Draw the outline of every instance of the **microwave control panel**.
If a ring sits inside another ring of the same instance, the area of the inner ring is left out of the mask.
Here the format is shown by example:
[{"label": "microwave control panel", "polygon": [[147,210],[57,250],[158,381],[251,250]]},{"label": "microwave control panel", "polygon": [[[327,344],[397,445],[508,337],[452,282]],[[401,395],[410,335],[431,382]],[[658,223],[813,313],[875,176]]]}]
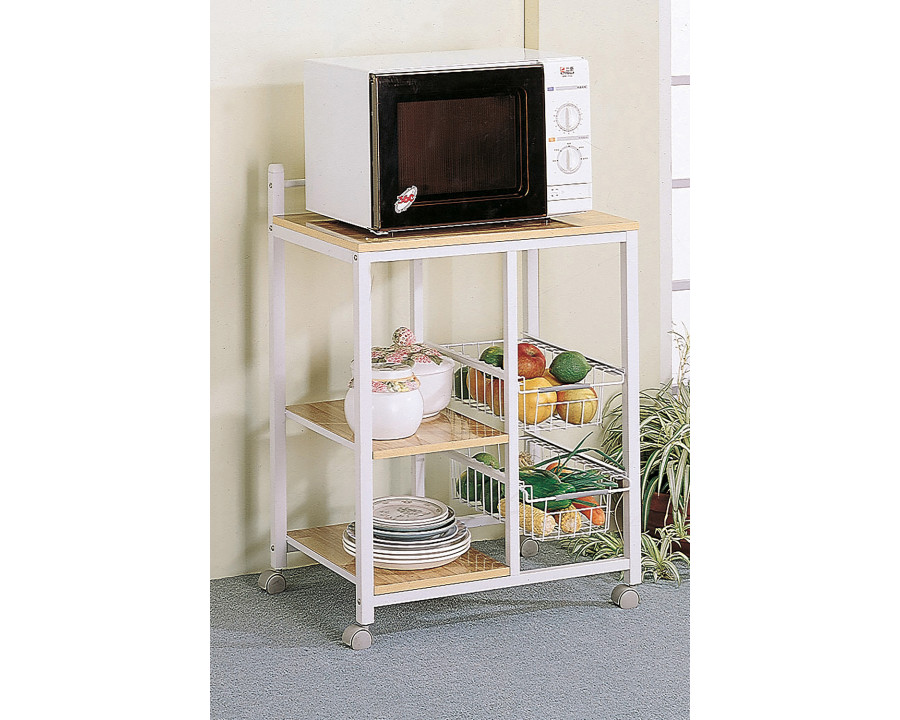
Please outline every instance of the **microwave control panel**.
[{"label": "microwave control panel", "polygon": [[545,83],[545,110],[548,201],[548,214],[554,214],[590,210],[592,206],[592,186],[590,124],[590,91],[587,61],[581,58],[568,58],[561,60],[543,60]]}]

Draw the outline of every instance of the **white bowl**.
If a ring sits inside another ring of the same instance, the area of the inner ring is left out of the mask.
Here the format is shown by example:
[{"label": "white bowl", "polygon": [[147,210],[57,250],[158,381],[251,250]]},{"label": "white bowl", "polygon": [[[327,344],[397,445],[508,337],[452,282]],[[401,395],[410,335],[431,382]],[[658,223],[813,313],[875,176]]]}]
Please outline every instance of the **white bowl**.
[{"label": "white bowl", "polygon": [[420,389],[424,403],[423,418],[432,418],[449,405],[451,397],[453,374],[455,364],[452,359],[443,356],[440,365],[426,362],[416,362],[413,368],[414,373],[420,382]]}]

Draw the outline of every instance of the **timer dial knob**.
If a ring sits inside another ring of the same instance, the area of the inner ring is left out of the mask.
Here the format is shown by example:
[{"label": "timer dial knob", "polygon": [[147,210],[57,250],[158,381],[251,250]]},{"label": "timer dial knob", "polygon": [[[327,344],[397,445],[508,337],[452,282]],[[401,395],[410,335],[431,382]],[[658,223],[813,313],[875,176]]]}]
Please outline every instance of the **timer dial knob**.
[{"label": "timer dial knob", "polygon": [[569,132],[575,130],[581,122],[582,118],[580,109],[575,105],[571,103],[565,103],[557,109],[555,116],[556,124],[564,131]]},{"label": "timer dial knob", "polygon": [[557,163],[560,170],[567,174],[575,173],[582,165],[582,157],[580,151],[574,146],[568,145],[561,149],[557,157]]}]

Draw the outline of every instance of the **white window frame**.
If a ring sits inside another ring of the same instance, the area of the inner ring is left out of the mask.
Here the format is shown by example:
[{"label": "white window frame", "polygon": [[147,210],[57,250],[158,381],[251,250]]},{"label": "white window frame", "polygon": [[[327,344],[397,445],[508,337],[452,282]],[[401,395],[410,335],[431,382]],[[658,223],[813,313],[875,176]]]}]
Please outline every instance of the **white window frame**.
[{"label": "white window frame", "polygon": [[690,188],[690,177],[673,177],[672,158],[672,87],[690,85],[690,75],[672,75],[672,15],[671,0],[659,0],[659,160],[660,224],[660,324],[661,333],[660,376],[665,380],[675,375],[677,355],[671,330],[680,328],[673,328],[673,294],[690,291],[690,278],[673,278],[673,192]]}]

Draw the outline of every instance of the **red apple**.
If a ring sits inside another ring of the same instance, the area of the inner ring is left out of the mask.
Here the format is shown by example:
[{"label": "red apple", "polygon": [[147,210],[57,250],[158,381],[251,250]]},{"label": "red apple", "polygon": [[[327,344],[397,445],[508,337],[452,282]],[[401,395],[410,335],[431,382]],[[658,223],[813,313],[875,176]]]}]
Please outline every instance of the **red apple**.
[{"label": "red apple", "polygon": [[530,379],[542,376],[546,367],[546,360],[542,351],[534,345],[529,343],[518,343],[518,375],[526,379]]}]

